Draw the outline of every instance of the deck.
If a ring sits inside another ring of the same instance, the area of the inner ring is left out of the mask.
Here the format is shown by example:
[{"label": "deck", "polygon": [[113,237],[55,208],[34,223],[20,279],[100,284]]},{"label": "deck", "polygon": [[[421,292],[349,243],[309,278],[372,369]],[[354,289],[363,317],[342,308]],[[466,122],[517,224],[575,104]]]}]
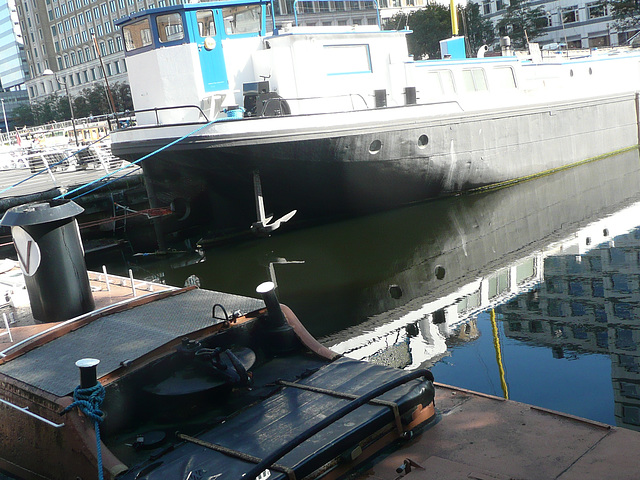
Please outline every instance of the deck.
[{"label": "deck", "polygon": [[409,480],[437,479],[441,480],[466,479],[489,480],[525,479],[538,480],[552,479],[563,480],[613,479],[619,480],[639,478],[640,460],[636,452],[640,449],[640,433],[579,418],[496,397],[484,395],[437,383],[435,403],[439,421],[429,429],[391,453],[382,460],[355,478],[371,480],[393,480],[405,477]]}]

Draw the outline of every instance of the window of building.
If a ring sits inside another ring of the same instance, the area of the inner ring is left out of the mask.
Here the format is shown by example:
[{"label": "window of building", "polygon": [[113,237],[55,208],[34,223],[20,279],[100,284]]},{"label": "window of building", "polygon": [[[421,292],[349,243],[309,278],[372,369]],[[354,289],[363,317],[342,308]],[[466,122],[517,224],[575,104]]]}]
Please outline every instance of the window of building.
[{"label": "window of building", "polygon": [[69,59],[68,55],[64,55],[64,62],[65,68],[69,68],[70,64],[69,63]]},{"label": "window of building", "polygon": [[100,12],[99,7],[94,7],[93,10],[93,15],[96,20],[100,18]]},{"label": "window of building", "polygon": [[109,7],[112,13],[116,13],[117,11],[116,1],[114,0],[110,0],[109,5]]},{"label": "window of building", "polygon": [[487,15],[491,13],[491,4],[489,0],[483,0],[482,4],[483,12],[484,15]]},{"label": "window of building", "polygon": [[104,24],[105,34],[109,34],[112,31],[111,22],[107,22]]},{"label": "window of building", "polygon": [[118,5],[121,10],[124,10],[125,8],[125,0],[118,0]]},{"label": "window of building", "polygon": [[562,14],[561,19],[564,24],[573,23],[579,21],[579,11],[577,6],[570,6],[572,7],[562,8]]},{"label": "window of building", "polygon": [[116,39],[116,49],[119,53],[120,50],[121,52],[123,48],[122,37],[119,35],[117,35],[115,41]]},{"label": "window of building", "polygon": [[85,14],[81,13],[77,15],[79,25],[84,25],[84,15]]},{"label": "window of building", "polygon": [[106,56],[107,55],[106,50],[105,42],[101,41],[99,45],[100,49],[100,52],[102,56]]},{"label": "window of building", "polygon": [[58,66],[58,70],[62,70],[63,66],[62,59],[61,57],[58,57],[56,58]]},{"label": "window of building", "polygon": [[91,60],[92,56],[91,55],[91,49],[90,47],[86,47],[84,51],[85,51],[85,57],[87,61]]},{"label": "window of building", "polygon": [[85,70],[83,73],[85,83],[88,83],[89,81],[88,72]]},{"label": "window of building", "polygon": [[67,15],[67,8],[66,4],[62,3],[60,7],[61,9],[62,16]]},{"label": "window of building", "polygon": [[102,13],[103,16],[108,16],[108,8],[106,3],[104,3],[100,5],[100,6]]},{"label": "window of building", "polygon": [[67,39],[67,45],[70,49],[73,45],[73,40],[72,36],[68,36]]},{"label": "window of building", "polygon": [[68,11],[71,12],[75,9],[73,0],[71,0],[70,2],[69,0],[67,7],[68,7]]},{"label": "window of building", "polygon": [[109,54],[115,53],[115,49],[114,40],[112,39],[108,39],[107,43],[108,47],[108,50]]},{"label": "window of building", "polygon": [[70,32],[71,29],[69,20],[67,19],[68,20],[64,20],[65,31],[68,32]]},{"label": "window of building", "polygon": [[77,28],[77,20],[75,16],[74,16],[72,17],[71,18],[71,25],[73,28]]},{"label": "window of building", "polygon": [[55,41],[54,44],[54,49],[57,54],[60,50],[60,45],[58,41]]},{"label": "window of building", "polygon": [[59,7],[55,7],[54,10],[55,13],[55,17],[56,19],[60,18],[61,14],[60,16],[60,11]]},{"label": "window of building", "polygon": [[99,36],[103,36],[103,29],[102,24],[98,24],[96,27],[97,35]]},{"label": "window of building", "polygon": [[88,36],[86,31],[82,31],[81,34],[82,42],[87,42],[88,40]]},{"label": "window of building", "polygon": [[121,73],[119,61],[115,61],[117,62],[114,62],[115,72],[117,74]]},{"label": "window of building", "polygon": [[75,39],[76,45],[80,44],[81,43],[80,38],[80,34],[75,34]]},{"label": "window of building", "polygon": [[602,17],[607,15],[606,7],[605,4],[598,2],[595,2],[586,4],[587,18],[591,19],[592,18],[597,18]]},{"label": "window of building", "polygon": [[72,65],[76,65],[77,63],[77,58],[75,52],[71,52],[70,55],[71,63]]},{"label": "window of building", "polygon": [[48,16],[50,21],[52,21],[54,18],[53,12],[52,10],[48,10]]},{"label": "window of building", "polygon": [[79,63],[84,63],[84,55],[82,50],[80,48],[77,53],[78,57]]},{"label": "window of building", "polygon": [[51,25],[50,29],[51,27],[52,36],[57,36],[57,30],[56,25]]},{"label": "window of building", "polygon": [[61,44],[62,50],[64,50],[68,47],[66,45],[66,41],[63,37],[61,40]]},{"label": "window of building", "polygon": [[106,66],[106,70],[107,76],[112,76],[112,68],[110,63],[107,63]]}]

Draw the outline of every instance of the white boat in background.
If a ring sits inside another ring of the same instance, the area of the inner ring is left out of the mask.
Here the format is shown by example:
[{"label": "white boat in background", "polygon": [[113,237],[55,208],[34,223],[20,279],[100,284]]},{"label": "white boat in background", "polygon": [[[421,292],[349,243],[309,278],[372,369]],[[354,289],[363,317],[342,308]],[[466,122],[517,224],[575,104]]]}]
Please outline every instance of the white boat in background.
[{"label": "white boat in background", "polygon": [[[267,19],[270,3],[265,0],[227,0],[210,3],[194,3],[141,11],[119,21],[125,39],[128,70],[138,126],[113,133],[113,153],[129,161],[141,161],[152,206],[172,206],[184,223],[206,223],[219,232],[252,227],[268,233],[297,211],[296,219],[358,214],[534,177],[638,146],[638,96],[640,55],[633,51],[590,54],[582,57],[543,59],[539,48],[528,56],[466,58],[462,36],[440,42],[447,59],[415,61],[408,53],[406,38],[410,31],[384,31],[376,26],[315,27],[285,27],[279,30]],[[278,219],[267,215],[265,203]]]}]

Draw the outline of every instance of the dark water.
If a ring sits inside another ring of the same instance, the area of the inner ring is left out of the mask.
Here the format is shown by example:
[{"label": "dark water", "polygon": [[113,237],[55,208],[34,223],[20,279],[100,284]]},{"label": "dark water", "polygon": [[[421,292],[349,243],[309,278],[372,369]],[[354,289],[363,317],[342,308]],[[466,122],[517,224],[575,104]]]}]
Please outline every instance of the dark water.
[{"label": "dark water", "polygon": [[437,381],[640,430],[640,229],[640,161],[637,150],[492,192],[443,199],[377,215],[294,231],[279,230],[272,237],[207,249],[202,255],[187,253],[164,258],[136,257],[125,261],[124,255],[87,259],[93,269],[105,263],[114,274],[133,268],[135,275],[181,286],[192,274],[198,277],[202,287],[253,296],[256,285],[271,278],[277,282],[280,301],[289,305],[312,333],[328,346],[349,356],[406,368],[431,367]]}]

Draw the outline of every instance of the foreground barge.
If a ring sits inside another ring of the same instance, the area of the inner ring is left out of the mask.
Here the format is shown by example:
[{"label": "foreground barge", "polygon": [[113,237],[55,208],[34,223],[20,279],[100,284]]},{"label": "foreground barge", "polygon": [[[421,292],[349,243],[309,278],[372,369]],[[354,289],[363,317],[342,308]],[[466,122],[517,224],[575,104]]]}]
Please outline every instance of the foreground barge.
[{"label": "foreground barge", "polygon": [[[73,319],[47,324],[34,320],[8,304],[5,316],[15,321],[0,338],[0,469],[20,478],[95,478],[102,465],[102,476],[109,479],[223,478],[337,478],[387,445],[434,418],[432,376],[428,371],[406,372],[342,358],[315,342],[290,310],[278,304],[271,283],[260,286],[268,309],[262,301],[188,287],[180,289],[162,287],[162,291],[144,291],[138,284],[135,297],[101,307]],[[109,280],[92,274],[91,285],[97,297],[109,297],[118,284],[132,282],[126,279]],[[83,395],[92,395],[96,389],[105,400],[87,411],[73,408],[60,417],[62,411]],[[81,358],[81,390],[76,389],[79,374],[73,362]],[[100,441],[96,443],[95,422],[99,423]],[[16,281],[11,296],[18,300]]]}]

